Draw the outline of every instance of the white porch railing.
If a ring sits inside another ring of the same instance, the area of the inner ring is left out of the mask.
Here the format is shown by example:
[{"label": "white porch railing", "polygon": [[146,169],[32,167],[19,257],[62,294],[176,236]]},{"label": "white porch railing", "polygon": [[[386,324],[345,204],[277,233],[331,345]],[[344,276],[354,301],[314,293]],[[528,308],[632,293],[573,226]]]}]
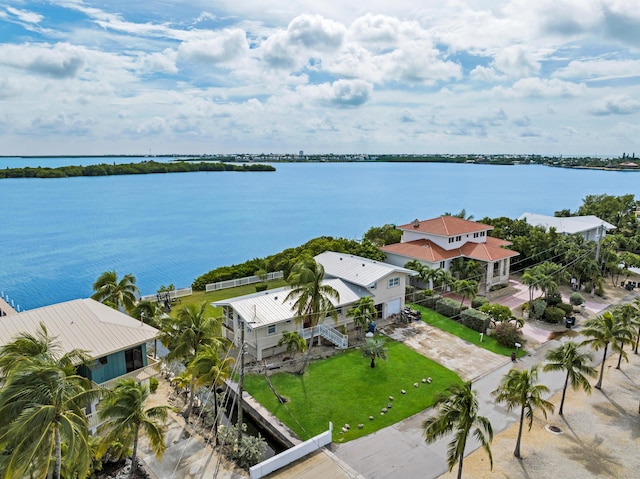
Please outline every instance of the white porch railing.
[{"label": "white porch railing", "polygon": [[[214,291],[239,286],[252,284],[261,282],[262,278],[258,276],[249,276],[247,277],[213,283],[207,284],[205,287],[206,292]],[[266,281],[283,278],[284,274],[281,270],[278,272],[273,272],[267,273]]]},{"label": "white porch railing", "polygon": [[160,360],[154,359],[150,357],[147,357],[148,364],[144,367],[117,377],[102,383],[94,383],[94,386],[103,389],[112,389],[117,381],[123,379],[134,379],[138,383],[148,379],[159,374],[159,368]]},{"label": "white porch railing", "polygon": [[[315,327],[314,336],[320,336],[328,340],[334,344],[339,348],[344,349],[348,348],[348,336],[341,333],[335,329],[325,325],[320,324]],[[301,330],[300,334],[304,340],[311,338],[312,328],[306,328]]]},{"label": "white porch railing", "polygon": [[192,295],[193,294],[191,286],[190,288],[185,288],[177,289],[160,293],[157,293],[143,296],[142,295],[140,299],[144,301],[152,301],[157,300],[160,296],[163,300],[168,293],[169,299],[171,300],[183,297]]}]

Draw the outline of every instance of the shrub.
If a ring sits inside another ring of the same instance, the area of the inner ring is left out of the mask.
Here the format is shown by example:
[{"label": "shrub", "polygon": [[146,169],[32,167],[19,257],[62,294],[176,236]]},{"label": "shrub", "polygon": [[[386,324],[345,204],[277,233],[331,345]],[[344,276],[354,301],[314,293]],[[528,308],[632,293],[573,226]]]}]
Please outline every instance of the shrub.
[{"label": "shrub", "polygon": [[565,315],[564,311],[560,308],[554,306],[550,306],[546,308],[543,318],[546,322],[551,323],[557,323],[561,322]]},{"label": "shrub", "polygon": [[509,285],[506,283],[499,283],[501,284],[496,284],[491,286],[490,289],[491,292],[506,288]]},{"label": "shrub", "polygon": [[416,291],[413,296],[413,300],[412,302],[419,304],[424,304],[426,297],[426,296],[423,291]]},{"label": "shrub", "polygon": [[529,309],[529,303],[528,301],[524,303],[521,306],[521,310],[524,311],[528,311]]},{"label": "shrub", "polygon": [[495,329],[492,335],[501,345],[512,348],[515,347],[515,343],[519,343],[524,346],[525,341],[522,332],[516,325],[511,323],[504,322],[498,324]]},{"label": "shrub", "polygon": [[585,303],[585,299],[579,292],[575,292],[570,295],[570,304],[574,306],[579,306]]},{"label": "shrub", "polygon": [[533,319],[541,319],[543,316],[547,306],[547,303],[542,299],[538,299],[534,301],[533,306],[531,313]]},{"label": "shrub", "polygon": [[481,333],[484,333],[487,329],[489,325],[489,316],[481,312],[474,309],[468,309],[460,313],[460,323],[472,329]]},{"label": "shrub", "polygon": [[452,318],[456,316],[460,313],[461,309],[459,302],[450,298],[443,298],[438,300],[436,304],[436,311],[441,314],[447,317]]},{"label": "shrub", "polygon": [[255,286],[256,293],[257,292],[265,291],[268,287],[269,286],[265,283],[257,283]]},{"label": "shrub", "polygon": [[573,306],[569,304],[565,303],[558,303],[560,304],[556,305],[557,308],[562,309],[565,315],[571,315],[573,312]]},{"label": "shrub", "polygon": [[159,385],[159,381],[155,377],[151,377],[149,380],[149,389],[151,393],[155,393],[157,390]]},{"label": "shrub", "polygon": [[[219,435],[219,439],[224,453],[227,458],[236,462],[238,466],[246,470],[264,459],[267,444],[264,438],[251,436],[247,434],[242,435],[241,445],[237,442],[237,426],[227,427],[229,426],[222,426]],[[242,424],[243,431],[246,431],[246,424]]]},{"label": "shrub", "polygon": [[560,293],[556,291],[557,292],[550,293],[547,298],[547,304],[550,306],[554,306],[562,302],[562,297]]},{"label": "shrub", "polygon": [[489,302],[488,298],[478,296],[472,299],[471,306],[472,308],[477,309],[481,307],[482,305],[490,303]]},{"label": "shrub", "polygon": [[436,305],[436,303],[443,297],[440,295],[432,295],[425,298],[425,302],[424,303],[425,307],[427,307],[431,309],[435,309]]},{"label": "shrub", "polygon": [[424,290],[423,291],[424,295],[427,296],[431,296],[435,293],[432,292],[434,291],[430,289],[426,289]]}]

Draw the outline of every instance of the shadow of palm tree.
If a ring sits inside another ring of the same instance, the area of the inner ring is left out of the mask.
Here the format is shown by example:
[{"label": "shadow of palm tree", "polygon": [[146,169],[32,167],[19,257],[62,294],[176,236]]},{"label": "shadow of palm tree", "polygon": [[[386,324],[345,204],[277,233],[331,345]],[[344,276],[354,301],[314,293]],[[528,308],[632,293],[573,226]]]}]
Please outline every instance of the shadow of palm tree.
[{"label": "shadow of palm tree", "polygon": [[567,436],[567,438],[572,444],[568,446],[561,448],[562,452],[570,459],[583,465],[586,470],[599,477],[618,477],[616,469],[622,465],[616,461],[615,456],[610,453],[606,449],[604,439],[595,434],[591,440],[582,440],[576,437]]}]

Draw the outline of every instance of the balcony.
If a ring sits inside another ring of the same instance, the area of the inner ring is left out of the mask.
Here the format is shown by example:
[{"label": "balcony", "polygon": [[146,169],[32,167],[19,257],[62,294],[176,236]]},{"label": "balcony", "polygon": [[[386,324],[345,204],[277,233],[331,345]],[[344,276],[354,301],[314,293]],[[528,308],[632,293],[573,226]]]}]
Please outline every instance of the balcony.
[{"label": "balcony", "polygon": [[93,383],[93,386],[97,388],[107,389],[111,389],[115,386],[116,382],[122,379],[133,379],[137,384],[159,374],[160,360],[147,356],[147,365],[139,369],[135,370],[102,383]]}]

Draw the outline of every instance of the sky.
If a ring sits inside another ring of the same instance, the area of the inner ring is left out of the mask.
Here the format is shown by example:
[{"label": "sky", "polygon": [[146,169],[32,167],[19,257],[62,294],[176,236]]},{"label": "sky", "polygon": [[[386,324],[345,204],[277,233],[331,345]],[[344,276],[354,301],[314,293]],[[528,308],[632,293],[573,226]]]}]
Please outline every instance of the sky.
[{"label": "sky", "polygon": [[605,156],[640,153],[640,1],[636,0],[294,0],[8,1],[0,2],[0,155],[200,154],[237,153],[316,154],[452,153]]}]

